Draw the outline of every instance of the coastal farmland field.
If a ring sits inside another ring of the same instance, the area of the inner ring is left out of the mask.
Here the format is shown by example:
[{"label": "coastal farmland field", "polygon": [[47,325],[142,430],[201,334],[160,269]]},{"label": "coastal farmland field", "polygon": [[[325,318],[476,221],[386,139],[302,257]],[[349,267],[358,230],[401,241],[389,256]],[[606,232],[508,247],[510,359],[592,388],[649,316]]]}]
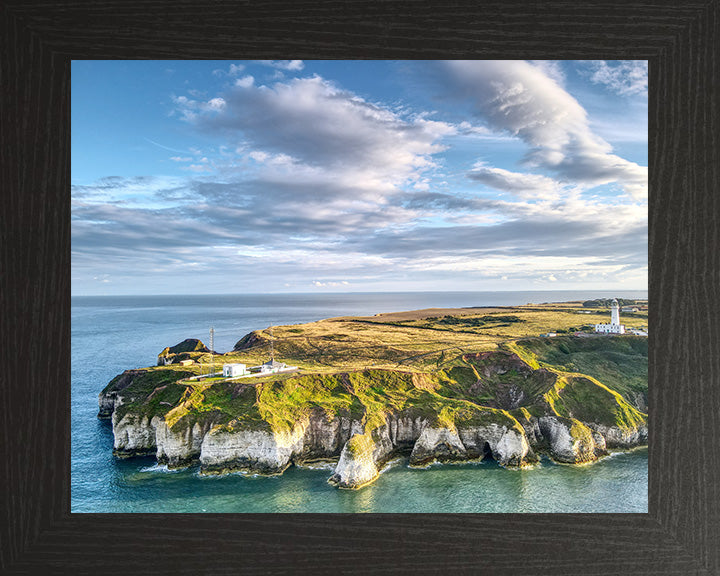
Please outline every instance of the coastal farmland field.
[{"label": "coastal farmland field", "polygon": [[[603,338],[592,334],[594,324],[609,321],[609,309],[583,307],[582,301],[550,304],[533,304],[511,307],[444,309],[430,309],[384,314],[366,317],[337,317],[306,324],[270,327],[252,332],[237,343],[234,350],[222,356],[221,362],[238,362],[250,365],[263,363],[268,359],[272,341],[275,359],[313,371],[334,371],[338,369],[389,368],[420,369],[426,371],[445,368],[462,354],[496,350],[507,342],[553,332],[559,335],[581,333],[590,338]],[[647,310],[621,316],[622,322],[629,328],[647,328]],[[201,362],[209,362],[209,354],[198,357]]]}]

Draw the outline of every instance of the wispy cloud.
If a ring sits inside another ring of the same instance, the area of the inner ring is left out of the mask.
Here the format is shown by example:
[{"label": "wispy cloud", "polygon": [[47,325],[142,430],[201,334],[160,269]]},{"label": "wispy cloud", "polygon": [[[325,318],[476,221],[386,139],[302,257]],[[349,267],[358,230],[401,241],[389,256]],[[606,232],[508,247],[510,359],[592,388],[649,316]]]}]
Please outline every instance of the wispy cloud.
[{"label": "wispy cloud", "polygon": [[559,183],[552,179],[542,175],[512,172],[501,168],[488,166],[483,162],[478,162],[468,174],[469,178],[498,190],[510,193],[524,199],[531,199],[536,201],[553,200],[559,199],[563,188]]},{"label": "wispy cloud", "polygon": [[633,199],[647,198],[647,168],[613,154],[611,145],[591,131],[585,109],[552,78],[540,68],[527,62],[517,61],[451,61],[440,65],[443,76],[442,89],[446,95],[470,100],[476,113],[493,129],[507,132],[523,140],[530,147],[524,159],[527,165],[551,170],[562,180],[593,186],[617,182]]},{"label": "wispy cloud", "polygon": [[590,79],[593,83],[602,85],[614,92],[621,95],[646,95],[648,88],[648,61],[587,61]]},{"label": "wispy cloud", "polygon": [[260,60],[259,63],[275,68],[282,70],[291,71],[301,71],[304,67],[304,62],[301,60]]},{"label": "wispy cloud", "polygon": [[178,153],[185,153],[188,151],[183,150],[179,150],[175,148],[169,147],[162,144],[156,142],[148,138],[143,139],[153,145],[165,150]]}]

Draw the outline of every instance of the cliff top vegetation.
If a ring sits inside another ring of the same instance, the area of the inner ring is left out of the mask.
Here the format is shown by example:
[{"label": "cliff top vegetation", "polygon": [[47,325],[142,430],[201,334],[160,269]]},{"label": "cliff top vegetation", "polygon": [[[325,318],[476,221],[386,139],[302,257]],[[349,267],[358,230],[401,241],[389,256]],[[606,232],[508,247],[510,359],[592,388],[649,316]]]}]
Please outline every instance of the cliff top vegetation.
[{"label": "cliff top vegetation", "polygon": [[[231,430],[239,428],[269,428],[279,433],[289,432],[297,421],[321,410],[329,420],[342,415],[361,421],[366,432],[383,425],[388,412],[424,418],[445,426],[473,420],[514,426],[526,419],[546,415],[625,428],[644,422],[647,397],[647,338],[635,336],[611,336],[590,334],[593,324],[607,320],[607,310],[588,310],[581,301],[568,303],[495,308],[435,309],[360,317],[333,318],[306,324],[283,326],[254,331],[239,340],[231,352],[214,357],[216,369],[224,363],[263,364],[269,357],[271,341],[276,359],[300,367],[299,372],[272,374],[232,380],[221,378],[190,379],[208,372],[210,355],[199,340],[178,348],[178,357],[195,360],[189,367],[173,364],[133,371],[133,388],[117,408],[119,418],[131,411],[138,416],[161,416],[171,428],[193,426],[197,421],[211,419],[214,426]],[[122,390],[128,380],[128,372],[115,378],[102,393]],[[630,327],[646,327],[647,311],[627,320]],[[547,331],[561,334],[552,338],[538,337]]]}]

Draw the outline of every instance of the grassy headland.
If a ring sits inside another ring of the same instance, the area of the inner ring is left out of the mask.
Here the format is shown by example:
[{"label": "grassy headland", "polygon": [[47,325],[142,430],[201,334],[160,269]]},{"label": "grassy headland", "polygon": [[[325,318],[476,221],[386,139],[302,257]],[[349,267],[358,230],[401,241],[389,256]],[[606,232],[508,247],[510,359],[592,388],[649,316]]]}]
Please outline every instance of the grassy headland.
[{"label": "grassy headland", "polygon": [[[209,373],[211,355],[202,343],[188,341],[161,351],[161,363],[176,362],[119,375],[107,386],[102,395],[122,395],[122,402],[115,407],[117,419],[131,411],[140,416],[161,417],[170,429],[177,432],[203,423],[222,430],[268,430],[278,434],[290,434],[296,424],[318,413],[329,423],[338,419],[361,422],[363,433],[350,442],[348,450],[387,424],[390,415],[428,422],[433,426],[453,429],[463,426],[496,424],[521,431],[546,415],[566,421],[579,438],[591,438],[587,423],[630,430],[646,422],[648,345],[646,336],[593,334],[593,324],[609,320],[609,309],[584,306],[582,302],[566,303],[487,308],[432,309],[362,317],[338,317],[300,325],[277,326],[252,332],[239,340],[232,351],[212,357],[217,370],[225,363],[261,364],[269,359],[272,342],[275,360],[299,367],[299,371],[231,379],[190,377]],[[647,328],[647,310],[621,317],[628,328]]]}]

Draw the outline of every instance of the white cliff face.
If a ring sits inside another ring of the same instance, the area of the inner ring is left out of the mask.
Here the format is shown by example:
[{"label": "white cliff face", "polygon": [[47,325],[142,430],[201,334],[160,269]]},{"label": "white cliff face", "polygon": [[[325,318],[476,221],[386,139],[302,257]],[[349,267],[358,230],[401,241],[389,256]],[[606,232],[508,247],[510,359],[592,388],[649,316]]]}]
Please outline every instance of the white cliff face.
[{"label": "white cliff face", "polygon": [[542,434],[539,427],[538,419],[535,417],[531,417],[528,419],[524,419],[519,420],[524,430],[526,438],[530,445],[535,445],[539,443],[542,439]]},{"label": "white cliff face", "polygon": [[410,458],[410,465],[420,465],[428,463],[435,460],[444,461],[454,461],[467,459],[467,452],[455,428],[446,428],[426,427],[422,432],[414,445]]},{"label": "white cliff face", "polygon": [[[401,444],[398,437],[414,443],[410,459],[411,465],[421,465],[435,460],[444,461],[459,461],[483,456],[487,447],[500,465],[521,466],[531,450],[525,434],[516,428],[494,424],[462,428],[429,426],[426,421],[390,419],[388,425],[365,434],[354,436],[344,447],[334,474],[329,481],[342,488],[358,489],[376,478],[382,465]],[[405,436],[398,433],[399,428],[404,431]]]},{"label": "white cliff face", "polygon": [[374,455],[375,444],[364,436],[359,434],[352,437],[344,446],[334,473],[329,481],[339,487],[344,488],[356,489],[373,481],[380,474]]},{"label": "white cliff face", "polygon": [[514,428],[495,424],[465,427],[459,429],[459,436],[467,451],[469,457],[478,458],[484,455],[487,447],[491,452],[494,459],[504,466],[509,466],[521,465],[523,460],[528,454],[530,448],[525,434]]},{"label": "white cliff face", "polygon": [[131,413],[127,413],[119,420],[117,416],[117,412],[113,412],[112,421],[114,440],[114,451],[117,456],[124,456],[146,454],[155,452],[155,429],[152,423],[148,417],[139,417]]},{"label": "white cliff face", "polygon": [[159,463],[166,463],[170,468],[186,465],[200,456],[202,442],[214,423],[210,422],[196,423],[192,426],[184,427],[176,426],[174,430],[169,428],[163,419],[155,417],[152,422],[155,426],[156,444],[156,457]]},{"label": "white cliff face", "polygon": [[530,447],[525,434],[513,428],[506,428],[494,447],[491,445],[495,459],[502,465],[510,465],[517,466],[521,465],[528,454]]},{"label": "white cliff face", "polygon": [[302,452],[292,455],[296,461],[301,461],[337,457],[342,448],[352,435],[362,433],[362,426],[359,420],[352,420],[342,415],[329,420],[323,412],[319,411],[311,415],[304,435]]},{"label": "white cliff face", "polygon": [[602,436],[608,448],[629,448],[648,443],[648,430],[646,425],[635,428],[626,429],[615,426],[608,426],[597,424],[588,424],[589,427],[596,433]]},{"label": "white cliff face", "polygon": [[[398,430],[397,421],[395,426],[390,426],[393,419],[389,419],[387,424],[369,432],[354,434],[344,446],[334,473],[329,482],[341,488],[357,489],[376,479],[383,464],[391,457],[398,445],[391,439],[391,431],[397,439]],[[407,434],[411,428],[408,421],[401,425],[401,434]]]},{"label": "white cliff face", "polygon": [[[647,443],[647,425],[632,429],[583,423],[576,420],[549,415],[538,418],[527,414],[520,418],[523,429],[511,418],[504,419],[483,414],[477,419],[444,426],[435,423],[435,418],[413,415],[411,411],[387,416],[383,425],[370,431],[365,430],[360,420],[354,420],[349,413],[328,416],[322,408],[316,408],[288,432],[274,432],[266,422],[261,428],[245,429],[217,425],[221,416],[205,413],[195,422],[190,419],[179,422],[170,430],[161,414],[151,418],[130,412],[118,418],[118,407],[122,405],[124,392],[113,391],[99,396],[100,418],[112,415],[115,454],[120,457],[155,453],[158,461],[172,467],[187,465],[199,459],[202,472],[211,474],[240,469],[269,474],[282,473],[289,465],[320,459],[340,458],[330,482],[342,488],[360,488],[376,479],[382,466],[396,453],[410,453],[410,465],[421,465],[434,461],[459,461],[491,455],[502,466],[521,466],[536,459],[531,446],[548,447],[550,456],[559,462],[576,463],[593,461],[609,447],[626,448]],[[134,375],[129,373],[125,376],[130,381]]]},{"label": "white cliff face", "polygon": [[400,414],[387,419],[387,434],[391,442],[395,446],[412,446],[421,435],[423,431],[428,425],[428,420],[424,418],[418,417],[414,418]]},{"label": "white cliff face", "polygon": [[98,403],[99,407],[98,418],[105,419],[111,418],[116,406],[118,406],[122,403],[122,399],[118,397],[117,392],[112,392],[105,394],[101,392],[98,396]]},{"label": "white cliff face", "polygon": [[576,430],[573,434],[573,420],[552,416],[544,416],[539,419],[539,425],[543,435],[548,441],[550,448],[551,455],[556,461],[567,463],[575,463],[588,462],[596,459],[596,452],[602,451],[596,444],[590,429],[576,421]]},{"label": "white cliff face", "polygon": [[302,452],[304,435],[308,422],[298,423],[291,432],[281,433],[268,430],[244,430],[230,431],[221,428],[212,430],[205,436],[201,444],[200,461],[203,471],[207,472],[237,469],[251,470],[263,473],[280,473],[286,469],[293,454]]},{"label": "white cliff face", "polygon": [[596,456],[607,452],[607,447],[605,439],[601,434],[591,429],[592,433],[593,440],[595,444],[595,448]]}]

